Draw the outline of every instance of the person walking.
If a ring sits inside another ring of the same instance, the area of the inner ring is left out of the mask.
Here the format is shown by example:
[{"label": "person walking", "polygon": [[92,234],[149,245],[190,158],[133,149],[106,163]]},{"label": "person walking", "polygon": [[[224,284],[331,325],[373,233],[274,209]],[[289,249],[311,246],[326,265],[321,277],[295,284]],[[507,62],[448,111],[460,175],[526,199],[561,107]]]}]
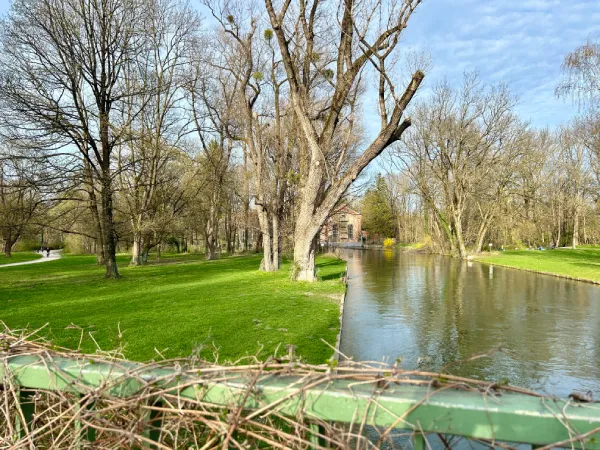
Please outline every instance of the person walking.
[{"label": "person walking", "polygon": [[45,256],[50,257],[50,248],[47,248],[46,253],[48,254]]}]

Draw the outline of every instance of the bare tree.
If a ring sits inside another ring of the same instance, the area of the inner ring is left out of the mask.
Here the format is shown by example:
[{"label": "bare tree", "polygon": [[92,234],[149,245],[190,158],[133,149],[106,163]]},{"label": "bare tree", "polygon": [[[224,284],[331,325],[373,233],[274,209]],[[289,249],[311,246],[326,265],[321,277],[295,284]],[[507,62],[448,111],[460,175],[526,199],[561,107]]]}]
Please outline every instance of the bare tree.
[{"label": "bare tree", "polygon": [[419,106],[415,112],[416,125],[406,137],[396,153],[401,163],[410,174],[450,245],[450,251],[465,259],[468,255],[465,222],[468,209],[474,209],[478,212],[474,217],[479,225],[474,238],[476,251],[480,251],[489,224],[495,214],[494,208],[512,174],[512,169],[521,154],[524,128],[512,111],[515,101],[505,87],[500,86],[487,89],[479,83],[476,74],[466,74],[462,89],[455,90],[447,83],[441,83],[435,88],[431,101]]},{"label": "bare tree", "polygon": [[558,135],[560,166],[565,176],[563,188],[565,189],[569,201],[572,219],[572,235],[571,244],[572,248],[576,248],[579,244],[580,226],[586,196],[589,192],[592,161],[589,149],[585,144],[585,131],[575,124],[561,129]]},{"label": "bare tree", "polygon": [[122,121],[130,126],[129,139],[117,148],[119,190],[131,226],[133,243],[131,265],[138,265],[143,262],[142,253],[148,246],[144,239],[153,240],[148,224],[154,223],[156,213],[160,208],[157,198],[161,185],[174,183],[176,175],[166,170],[167,166],[177,159],[182,149],[182,141],[188,130],[189,119],[186,106],[186,88],[189,82],[190,55],[198,43],[199,18],[189,5],[173,0],[148,0],[145,13],[148,33],[145,49],[128,66],[125,72],[129,84],[146,86],[136,95],[129,96],[127,108],[123,112],[126,116]]},{"label": "bare tree", "polygon": [[228,71],[216,69],[213,73],[205,70],[207,58],[203,55],[196,55],[193,68],[193,75],[189,86],[189,90],[195,134],[198,138],[203,153],[198,160],[200,164],[200,173],[206,182],[207,196],[201,203],[206,206],[205,211],[204,230],[206,253],[207,259],[216,259],[219,242],[219,226],[225,194],[225,187],[231,167],[231,161],[234,145],[234,137],[237,133],[237,80]]},{"label": "bare tree", "polygon": [[600,101],[600,41],[590,38],[586,43],[580,46],[570,53],[566,55],[562,65],[563,79],[556,89],[556,94],[560,97],[570,97],[576,100],[582,104],[588,104],[594,107],[598,105],[598,101]]},{"label": "bare tree", "polygon": [[31,159],[18,157],[14,154],[7,157],[0,156],[0,236],[4,242],[3,250],[6,257],[11,257],[12,249],[17,240],[27,234],[31,234],[38,229],[39,218],[47,207],[39,181],[41,174],[42,167],[38,164],[32,163]]},{"label": "bare tree", "polygon": [[[140,53],[146,44],[145,3],[140,0],[93,0],[82,2],[75,0],[16,0],[2,26],[1,74],[0,95],[3,131],[13,143],[34,141],[37,147],[78,151],[87,166],[100,195],[100,218],[107,278],[119,276],[116,260],[116,238],[113,205],[113,176],[112,158],[114,149],[128,137],[129,123],[122,122],[126,99],[135,93],[125,79],[125,70]],[[141,90],[144,86],[135,86],[134,91]]]},{"label": "bare tree", "polygon": [[242,143],[245,165],[249,163],[247,192],[252,198],[252,204],[256,210],[260,227],[263,252],[261,270],[274,271],[280,269],[281,227],[285,206],[284,202],[288,185],[288,172],[294,149],[294,133],[284,136],[284,127],[289,126],[284,120],[286,113],[284,106],[283,87],[287,80],[281,70],[281,63],[272,42],[273,32],[267,29],[262,36],[258,33],[258,14],[255,3],[207,1],[207,5],[220,25],[218,29],[219,39],[215,41],[216,55],[208,62],[214,70],[226,72],[232,81],[228,88],[236,93],[237,127],[230,127],[226,130],[231,138]]},{"label": "bare tree", "polygon": [[[402,33],[420,0],[408,0],[386,3],[377,2],[373,3],[345,0],[341,2],[336,12],[331,2],[320,0],[300,1],[297,8],[285,0],[277,10],[272,0],[264,0],[287,76],[291,106],[298,122],[300,141],[306,152],[306,163],[300,172],[301,181],[294,235],[294,251],[295,279],[313,282],[316,278],[314,260],[315,244],[320,228],[346,190],[370,162],[400,137],[410,125],[410,119],[402,120],[403,113],[415,94],[424,76],[421,71],[416,71],[403,94],[398,94],[388,69]],[[356,98],[360,91],[361,80],[369,66],[373,68],[379,79],[380,112],[382,128],[363,153],[350,164],[344,164],[348,156],[346,152],[355,133],[353,112]],[[331,17],[338,18],[338,27],[331,32]],[[338,156],[332,161],[332,153]]]}]

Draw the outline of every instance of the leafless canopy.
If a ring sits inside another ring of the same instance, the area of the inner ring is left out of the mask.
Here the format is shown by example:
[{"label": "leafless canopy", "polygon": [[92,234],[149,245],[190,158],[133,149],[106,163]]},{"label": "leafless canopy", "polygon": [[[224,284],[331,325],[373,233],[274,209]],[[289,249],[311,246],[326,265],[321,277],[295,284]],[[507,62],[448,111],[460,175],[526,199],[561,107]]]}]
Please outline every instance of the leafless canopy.
[{"label": "leafless canopy", "polygon": [[566,56],[562,65],[563,75],[563,79],[556,89],[557,95],[561,97],[571,97],[581,104],[589,104],[597,107],[600,96],[600,42],[597,38],[595,39],[590,38],[586,43],[577,48]]}]

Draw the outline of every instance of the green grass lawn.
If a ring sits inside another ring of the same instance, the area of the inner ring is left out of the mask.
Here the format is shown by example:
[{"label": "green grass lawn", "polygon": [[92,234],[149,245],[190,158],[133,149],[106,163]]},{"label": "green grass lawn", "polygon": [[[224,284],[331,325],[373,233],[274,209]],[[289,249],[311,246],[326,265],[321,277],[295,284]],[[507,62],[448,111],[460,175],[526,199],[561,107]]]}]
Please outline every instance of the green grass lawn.
[{"label": "green grass lawn", "polygon": [[257,270],[261,259],[258,255],[225,258],[217,261],[204,261],[201,255],[171,256],[142,267],[127,267],[128,258],[124,255],[119,257],[122,278],[117,280],[103,280],[103,267],[95,266],[95,256],[67,256],[47,263],[4,268],[0,273],[0,319],[11,329],[49,325],[41,332],[56,344],[77,349],[83,328],[82,351],[95,352],[94,339],[103,350],[111,350],[119,345],[119,326],[125,347],[124,356],[133,360],[159,359],[156,349],[166,358],[187,356],[196,350],[205,358],[213,362],[216,346],[220,362],[235,360],[247,354],[254,354],[262,348],[261,357],[271,355],[279,345],[279,354],[287,354],[286,344],[295,344],[297,354],[312,363],[324,363],[334,352],[321,339],[334,344],[339,328],[339,300],[345,289],[340,279],[346,264],[337,258],[318,258],[318,273],[322,281],[314,284],[294,282],[289,279],[290,263],[285,263],[279,273],[264,273]]},{"label": "green grass lawn", "polygon": [[488,256],[483,256],[477,259],[484,262],[512,267],[537,271],[600,282],[600,248],[586,247],[587,248],[545,250],[541,251],[537,250],[529,250],[507,251],[499,254]]},{"label": "green grass lawn", "polygon": [[38,259],[42,257],[40,254],[32,252],[13,252],[12,257],[8,258],[2,253],[0,256],[0,265],[7,264],[22,262]]}]

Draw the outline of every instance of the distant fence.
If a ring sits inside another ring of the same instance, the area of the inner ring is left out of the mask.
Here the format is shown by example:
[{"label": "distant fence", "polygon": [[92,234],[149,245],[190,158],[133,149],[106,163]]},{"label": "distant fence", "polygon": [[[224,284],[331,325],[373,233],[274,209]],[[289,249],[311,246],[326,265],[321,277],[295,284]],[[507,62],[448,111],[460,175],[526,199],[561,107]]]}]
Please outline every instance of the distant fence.
[{"label": "distant fence", "polygon": [[0,339],[0,447],[93,447],[101,441],[103,449],[130,445],[163,448],[350,448],[374,448],[384,445],[423,449],[433,437],[449,448],[448,436],[461,436],[491,445],[502,442],[525,443],[534,446],[600,449],[600,404],[538,396],[519,389],[444,375],[403,371],[393,367],[376,370],[355,364],[340,367],[306,366],[297,362],[272,360],[267,364],[255,364],[239,367],[219,367],[196,362],[173,362],[171,367],[94,359],[86,356],[65,356],[43,348],[27,347],[15,353],[15,340],[8,344]]}]

